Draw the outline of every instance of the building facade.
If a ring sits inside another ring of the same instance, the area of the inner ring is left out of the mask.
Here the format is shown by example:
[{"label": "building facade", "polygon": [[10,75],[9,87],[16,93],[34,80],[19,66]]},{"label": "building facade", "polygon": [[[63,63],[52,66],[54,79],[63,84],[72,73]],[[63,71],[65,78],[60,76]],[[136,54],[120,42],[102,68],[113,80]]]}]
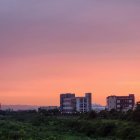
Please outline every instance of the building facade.
[{"label": "building facade", "polygon": [[87,93],[86,92],[85,97],[76,97],[76,111],[79,112],[87,112],[91,111],[92,105],[91,93]]},{"label": "building facade", "polygon": [[75,97],[75,94],[69,93],[65,93],[67,94],[61,94],[60,97],[60,109],[62,113],[67,113],[82,112],[87,112],[91,111],[92,101],[92,95],[91,93],[87,93],[86,92],[85,97]]},{"label": "building facade", "polygon": [[71,93],[67,93],[65,94],[61,94],[60,97],[60,108],[61,112],[66,113],[71,113],[75,112],[76,108],[75,107],[75,94]]},{"label": "building facade", "polygon": [[118,111],[127,111],[131,109],[134,109],[135,103],[135,98],[134,94],[129,94],[129,96],[118,96],[112,95],[114,96],[108,96],[107,99],[107,108],[109,111],[113,109],[117,110]]}]

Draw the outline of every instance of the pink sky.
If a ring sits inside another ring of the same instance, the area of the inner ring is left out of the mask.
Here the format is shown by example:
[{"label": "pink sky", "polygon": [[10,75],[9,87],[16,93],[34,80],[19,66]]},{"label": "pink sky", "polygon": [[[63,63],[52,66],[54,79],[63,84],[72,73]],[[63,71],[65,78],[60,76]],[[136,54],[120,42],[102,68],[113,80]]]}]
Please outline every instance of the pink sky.
[{"label": "pink sky", "polygon": [[36,0],[30,0],[26,1],[18,0],[10,0],[4,1],[0,1],[0,82],[0,101],[4,104],[23,104],[46,105],[59,105],[59,93],[71,92],[76,93],[77,96],[84,95],[85,92],[93,92],[93,102],[105,105],[106,100],[106,96],[113,94],[118,95],[127,95],[130,93],[134,93],[139,101],[140,99],[140,19],[140,1],[122,0],[113,1],[111,0],[104,1],[92,0],[87,1],[83,0],[73,0],[67,1],[63,0],[57,1],[48,1],[44,0],[40,1]]}]

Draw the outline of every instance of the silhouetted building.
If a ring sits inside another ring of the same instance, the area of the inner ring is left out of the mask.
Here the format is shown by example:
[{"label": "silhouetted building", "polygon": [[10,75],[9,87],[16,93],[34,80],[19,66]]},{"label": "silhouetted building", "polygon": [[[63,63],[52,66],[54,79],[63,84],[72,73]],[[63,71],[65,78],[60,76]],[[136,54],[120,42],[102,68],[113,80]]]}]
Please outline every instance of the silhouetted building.
[{"label": "silhouetted building", "polygon": [[76,97],[76,111],[81,112],[87,112],[91,111],[92,101],[91,97],[91,93],[87,93],[86,92],[85,97]]},{"label": "silhouetted building", "polygon": [[75,94],[69,93],[65,93],[67,94],[61,94],[60,97],[60,109],[62,113],[67,113],[82,112],[87,112],[91,111],[92,101],[91,93],[87,93],[86,92],[85,97],[75,97]]},{"label": "silhouetted building", "polygon": [[118,96],[112,95],[114,96],[108,96],[107,99],[107,108],[110,112],[110,110],[114,109],[118,111],[128,111],[130,109],[134,109],[135,103],[135,98],[134,94],[129,94],[129,96]]},{"label": "silhouetted building", "polygon": [[60,108],[61,112],[66,113],[71,113],[75,112],[76,108],[75,107],[75,94],[69,93],[65,93],[67,94],[61,94],[60,97]]},{"label": "silhouetted building", "polygon": [[42,106],[38,108],[39,111],[39,109],[48,111],[58,109],[60,108],[57,106]]}]

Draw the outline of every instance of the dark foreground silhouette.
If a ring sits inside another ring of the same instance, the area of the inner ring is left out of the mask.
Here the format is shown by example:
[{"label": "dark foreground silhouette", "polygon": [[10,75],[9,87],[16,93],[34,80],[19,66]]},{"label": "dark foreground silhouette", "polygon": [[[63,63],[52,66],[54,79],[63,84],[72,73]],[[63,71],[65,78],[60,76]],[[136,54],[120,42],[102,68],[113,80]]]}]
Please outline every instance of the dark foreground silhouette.
[{"label": "dark foreground silhouette", "polygon": [[16,112],[8,110],[6,111],[0,111],[0,140],[140,140],[140,107],[138,103],[136,110],[134,111],[129,110],[128,112],[118,112],[114,110],[109,111],[111,112],[106,111],[102,111],[98,113],[97,113],[93,111],[89,113],[85,114],[78,114],[80,113],[72,114],[62,114],[57,110],[47,111],[43,110],[39,110],[39,112],[33,110],[31,111],[16,111]]}]

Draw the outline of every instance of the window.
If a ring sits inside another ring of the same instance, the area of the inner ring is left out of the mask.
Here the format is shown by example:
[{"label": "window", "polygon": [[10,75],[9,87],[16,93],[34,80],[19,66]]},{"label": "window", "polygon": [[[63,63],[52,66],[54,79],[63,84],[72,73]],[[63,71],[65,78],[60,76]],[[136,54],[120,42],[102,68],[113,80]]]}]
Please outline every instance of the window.
[{"label": "window", "polygon": [[132,103],[132,100],[129,100],[129,103]]},{"label": "window", "polygon": [[120,103],[120,100],[117,100],[117,103]]},{"label": "window", "polygon": [[121,105],[117,105],[118,109],[120,106]]}]

